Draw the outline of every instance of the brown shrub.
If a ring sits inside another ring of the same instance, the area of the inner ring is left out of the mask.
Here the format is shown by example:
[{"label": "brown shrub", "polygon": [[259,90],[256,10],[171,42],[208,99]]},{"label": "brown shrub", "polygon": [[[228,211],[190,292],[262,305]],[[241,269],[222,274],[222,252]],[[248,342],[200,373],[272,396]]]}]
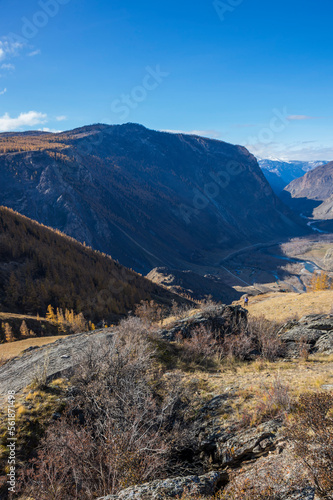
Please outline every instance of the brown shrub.
[{"label": "brown shrub", "polygon": [[219,353],[220,345],[216,339],[214,334],[210,328],[203,326],[199,326],[191,332],[191,337],[183,340],[178,337],[178,341],[182,341],[182,346],[183,348],[182,353],[183,359],[187,362],[193,361],[202,364],[206,364],[215,356]]},{"label": "brown shrub", "polygon": [[239,423],[239,427],[246,427],[253,426],[272,419],[277,419],[284,420],[293,409],[295,404],[289,387],[280,376],[281,375],[277,374],[270,385],[264,386],[254,394],[254,396],[256,403],[250,410],[244,409],[240,416]]},{"label": "brown shrub", "polygon": [[180,394],[179,382],[175,383],[173,388],[164,386],[154,373],[153,357],[155,353],[147,334],[146,325],[138,318],[130,318],[120,324],[116,334],[110,337],[106,343],[94,346],[80,356],[73,380],[74,392],[63,416],[50,427],[35,459],[23,472],[22,487],[23,492],[33,497],[37,494],[39,500],[54,499],[89,499],[113,493],[128,486],[155,479],[168,472],[172,472],[177,465],[177,453],[182,453],[182,447],[190,448],[192,423],[187,416],[189,406],[188,399]]},{"label": "brown shrub", "polygon": [[294,418],[288,429],[288,436],[295,446],[295,454],[302,460],[309,472],[317,491],[319,497],[325,499],[333,499],[333,394],[328,392],[320,392],[316,393],[307,393],[300,396],[298,404],[294,413]]},{"label": "brown shrub", "polygon": [[244,331],[238,334],[232,334],[225,337],[222,347],[222,352],[224,357],[227,357],[242,361],[247,360],[250,356],[252,351],[254,350],[255,346],[253,339],[247,332]]},{"label": "brown shrub", "polygon": [[278,334],[281,325],[277,323],[269,321],[265,317],[261,316],[262,317],[250,317],[248,323],[248,330],[249,334],[257,348],[258,351],[263,358],[269,361],[274,361],[284,355],[284,346]]}]

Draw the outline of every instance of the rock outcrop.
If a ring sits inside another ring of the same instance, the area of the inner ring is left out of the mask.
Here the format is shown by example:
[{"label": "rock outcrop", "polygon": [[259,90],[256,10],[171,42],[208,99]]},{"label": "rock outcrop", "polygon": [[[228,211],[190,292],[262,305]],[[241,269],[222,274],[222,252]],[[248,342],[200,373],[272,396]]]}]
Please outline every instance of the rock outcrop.
[{"label": "rock outcrop", "polygon": [[327,251],[324,258],[324,266],[327,271],[333,271],[333,248],[332,248],[328,250]]},{"label": "rock outcrop", "polygon": [[298,321],[292,321],[283,326],[279,332],[280,337],[285,345],[287,357],[298,357],[300,353],[300,349],[304,348],[311,354],[316,353],[333,354],[333,315],[322,315],[314,314],[303,317]]},{"label": "rock outcrop", "polygon": [[209,328],[214,332],[217,338],[222,338],[226,335],[231,333],[236,334],[246,327],[247,323],[247,311],[240,306],[223,305],[217,306],[214,305],[211,307],[192,315],[176,321],[164,329],[159,330],[158,333],[166,340],[172,341],[175,340],[176,335],[179,334],[184,338],[190,337],[192,332],[202,326]]},{"label": "rock outcrop", "polygon": [[218,487],[226,483],[227,479],[227,473],[211,472],[202,476],[193,476],[169,478],[164,480],[158,480],[138,486],[131,487],[124,490],[115,495],[110,495],[102,497],[98,500],[162,500],[168,498],[180,498],[185,492],[189,495],[213,495],[216,491]]}]

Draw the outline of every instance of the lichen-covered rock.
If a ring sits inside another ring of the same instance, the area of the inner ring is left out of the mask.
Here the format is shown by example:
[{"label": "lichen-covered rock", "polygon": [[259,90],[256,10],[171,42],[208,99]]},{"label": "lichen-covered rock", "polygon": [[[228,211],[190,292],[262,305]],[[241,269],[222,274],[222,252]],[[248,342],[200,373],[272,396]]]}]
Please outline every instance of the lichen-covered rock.
[{"label": "lichen-covered rock", "polygon": [[243,432],[238,432],[233,436],[228,438],[226,435],[220,437],[217,443],[215,460],[223,467],[230,466],[234,467],[240,465],[243,461],[258,458],[269,451],[274,450],[280,438],[279,432],[281,428],[281,424],[278,422],[273,420],[263,423],[256,427],[244,430]]},{"label": "lichen-covered rock", "polygon": [[202,425],[198,438],[198,451],[202,460],[208,460],[212,463],[220,468],[231,467],[237,467],[244,461],[256,459],[277,447],[282,438],[281,427],[281,423],[275,420],[271,420],[252,428],[241,430],[235,426],[227,427],[221,426],[217,419],[213,418]]},{"label": "lichen-covered rock", "polygon": [[236,334],[246,327],[247,323],[247,311],[240,306],[233,306],[225,305],[215,306],[205,311],[201,311],[193,315],[177,321],[169,327],[158,332],[164,339],[171,341],[175,339],[176,334],[180,334],[182,337],[186,338],[190,337],[192,332],[199,327],[202,326],[209,328],[214,332],[217,338],[221,338],[230,333]]},{"label": "lichen-covered rock", "polygon": [[304,317],[297,321],[289,322],[282,327],[278,333],[285,346],[286,357],[297,357],[300,353],[300,347],[304,344],[310,354],[318,352],[328,354],[333,354],[333,314],[325,315],[312,314]]},{"label": "lichen-covered rock", "polygon": [[116,495],[111,495],[98,499],[101,500],[161,500],[167,498],[181,497],[183,493],[188,493],[188,495],[213,495],[216,491],[219,485],[227,483],[227,477],[226,473],[215,472],[211,472],[202,476],[195,476],[195,475],[184,477],[169,478],[164,480],[157,480],[141,485],[128,488],[120,492]]}]

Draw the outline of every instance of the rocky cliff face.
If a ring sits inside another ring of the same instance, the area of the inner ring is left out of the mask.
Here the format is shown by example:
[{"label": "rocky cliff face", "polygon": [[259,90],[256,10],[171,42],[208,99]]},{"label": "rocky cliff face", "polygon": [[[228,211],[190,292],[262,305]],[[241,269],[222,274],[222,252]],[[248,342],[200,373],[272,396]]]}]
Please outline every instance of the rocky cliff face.
[{"label": "rocky cliff face", "polygon": [[201,137],[152,131],[138,125],[128,124],[120,126],[95,125],[60,134],[44,134],[37,137],[24,137],[23,144],[20,136],[0,137],[0,197],[1,203],[43,223],[58,229],[97,249],[108,253],[123,264],[145,273],[160,265],[178,269],[216,262],[232,249],[285,236],[300,234],[303,230],[300,223],[274,195],[255,159],[245,148]]},{"label": "rocky cliff face", "polygon": [[333,161],[325,165],[320,166],[309,172],[302,177],[291,182],[285,189],[282,198],[285,201],[292,207],[296,207],[300,210],[303,210],[318,219],[333,219]]},{"label": "rocky cliff face", "polygon": [[301,177],[306,173],[321,165],[328,163],[323,161],[290,161],[262,159],[258,162],[263,171],[265,176],[270,183],[275,192],[279,193],[290,183],[294,180]]}]

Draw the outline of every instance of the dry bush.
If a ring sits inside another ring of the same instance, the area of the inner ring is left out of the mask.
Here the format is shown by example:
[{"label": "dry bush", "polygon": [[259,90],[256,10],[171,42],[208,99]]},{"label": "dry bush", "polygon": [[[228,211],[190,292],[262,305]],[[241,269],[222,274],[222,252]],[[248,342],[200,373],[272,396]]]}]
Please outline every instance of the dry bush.
[{"label": "dry bush", "polygon": [[179,384],[175,382],[173,388],[164,386],[154,373],[153,360],[155,353],[147,334],[146,325],[138,318],[133,317],[120,324],[115,335],[111,335],[105,343],[92,347],[82,355],[73,377],[74,391],[66,410],[61,419],[50,427],[35,459],[23,472],[22,484],[24,493],[33,496],[37,493],[40,500],[76,499],[85,500],[114,493],[123,488],[158,478],[163,474],[174,471],[173,467],[178,468],[177,452],[180,456],[184,448],[189,449],[193,439],[191,432],[192,423],[187,417],[189,405],[188,399],[180,394]]},{"label": "dry bush", "polygon": [[151,324],[152,323],[161,322],[166,315],[166,310],[152,300],[150,301],[141,301],[141,303],[135,307],[135,316]]},{"label": "dry bush", "polygon": [[200,364],[206,364],[219,353],[220,345],[211,329],[202,325],[193,330],[190,338],[182,339],[182,356],[185,361],[188,362],[194,361]]},{"label": "dry bush", "polygon": [[259,411],[262,419],[269,419],[279,417],[283,417],[290,413],[293,407],[294,403],[291,394],[290,390],[289,385],[285,383],[278,373],[274,378],[272,384],[264,389],[261,404],[258,405]]},{"label": "dry bush", "polygon": [[225,337],[222,347],[222,352],[223,356],[233,359],[243,361],[249,358],[255,347],[253,339],[247,332],[243,331],[238,334],[232,334]]},{"label": "dry bush", "polygon": [[49,355],[47,350],[46,352],[43,359],[43,363],[39,365],[36,366],[33,378],[31,385],[32,388],[36,390],[44,389],[47,385],[47,379],[48,379],[47,375],[49,363]]},{"label": "dry bush", "polygon": [[278,373],[274,378],[271,384],[267,386],[263,386],[260,390],[255,393],[254,398],[256,403],[250,410],[244,409],[239,418],[239,427],[245,427],[253,426],[272,419],[286,420],[287,415],[291,413],[295,405],[289,386],[281,378]]},{"label": "dry bush", "polygon": [[329,500],[333,500],[333,394],[329,392],[319,392],[317,393],[307,393],[300,396],[298,404],[294,413],[294,417],[288,429],[288,437],[294,445],[296,456],[302,460],[309,472],[315,486],[317,495],[321,498]]},{"label": "dry bush", "polygon": [[214,301],[211,296],[208,296],[206,299],[200,302],[200,309],[202,312],[212,314],[210,313],[215,313],[217,308],[219,307],[219,304]]},{"label": "dry bush", "polygon": [[307,361],[309,357],[310,350],[310,346],[306,341],[304,338],[301,338],[298,343],[298,353],[299,357],[304,361]]},{"label": "dry bush", "polygon": [[258,351],[265,360],[274,361],[280,357],[282,357],[284,352],[284,346],[278,334],[281,325],[277,323],[268,320],[263,316],[258,317],[250,317],[248,323],[248,330],[249,334],[257,348]]},{"label": "dry bush", "polygon": [[180,304],[173,300],[172,303],[172,307],[171,307],[169,316],[175,319],[183,319],[189,316],[189,312],[193,310],[193,305],[189,304]]}]

